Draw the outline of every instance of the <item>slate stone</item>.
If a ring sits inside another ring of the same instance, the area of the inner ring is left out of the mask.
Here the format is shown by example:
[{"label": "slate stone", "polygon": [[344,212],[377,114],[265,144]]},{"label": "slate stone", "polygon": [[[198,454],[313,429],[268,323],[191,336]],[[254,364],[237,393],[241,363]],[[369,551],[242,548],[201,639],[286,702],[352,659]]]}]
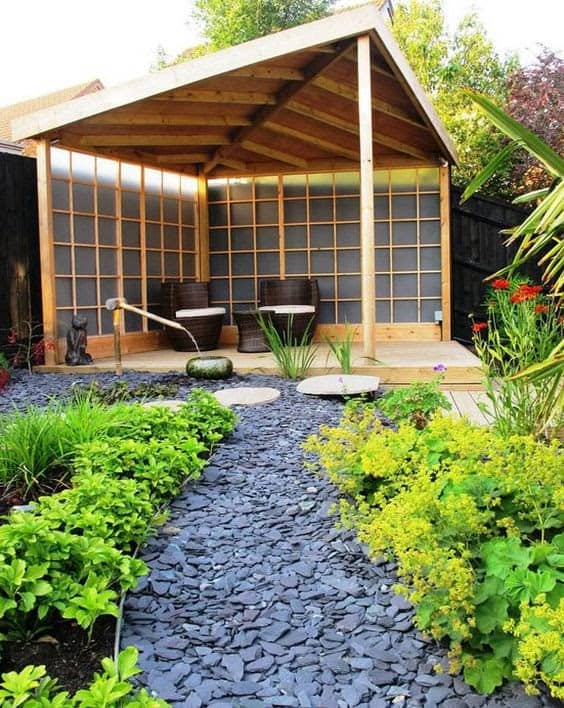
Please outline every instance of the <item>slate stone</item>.
[{"label": "slate stone", "polygon": [[239,655],[235,654],[227,654],[222,657],[221,661],[221,665],[226,668],[226,669],[234,681],[239,681],[243,678],[245,667],[244,663]]},{"label": "slate stone", "polygon": [[270,643],[276,642],[291,630],[291,625],[285,622],[273,622],[272,624],[259,631],[259,635],[260,639]]},{"label": "slate stone", "polygon": [[285,647],[290,647],[304,642],[308,639],[308,634],[303,630],[297,629],[299,630],[293,630],[285,634],[278,640],[278,644]]},{"label": "slate stone", "polygon": [[267,671],[271,668],[274,663],[274,659],[269,655],[265,655],[265,656],[249,663],[246,667],[247,671],[252,673],[256,672],[263,673]]},{"label": "slate stone", "polygon": [[254,682],[248,681],[240,681],[229,684],[228,689],[231,694],[235,696],[247,696],[256,694],[257,690],[260,688],[260,684]]}]

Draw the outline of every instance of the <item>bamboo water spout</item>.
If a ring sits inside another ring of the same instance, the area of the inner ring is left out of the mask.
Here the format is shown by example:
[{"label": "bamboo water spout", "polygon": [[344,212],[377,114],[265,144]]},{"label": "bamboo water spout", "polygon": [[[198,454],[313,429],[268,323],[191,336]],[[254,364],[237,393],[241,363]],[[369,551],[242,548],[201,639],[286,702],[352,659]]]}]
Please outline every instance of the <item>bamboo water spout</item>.
[{"label": "bamboo water spout", "polygon": [[106,309],[113,312],[114,355],[116,375],[122,375],[123,371],[122,365],[121,354],[120,323],[120,310],[125,310],[159,323],[165,326],[184,331],[189,337],[193,343],[198,354],[201,358],[201,353],[197,343],[191,332],[179,323],[141,309],[129,304],[125,298],[111,298],[106,300]]}]

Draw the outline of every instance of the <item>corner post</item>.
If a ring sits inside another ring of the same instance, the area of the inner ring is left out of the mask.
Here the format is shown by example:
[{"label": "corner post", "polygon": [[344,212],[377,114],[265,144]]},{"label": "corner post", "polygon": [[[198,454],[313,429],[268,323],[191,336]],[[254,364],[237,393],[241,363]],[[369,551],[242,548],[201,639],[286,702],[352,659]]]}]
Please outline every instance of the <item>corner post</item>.
[{"label": "corner post", "polygon": [[45,364],[50,365],[61,363],[58,349],[55,276],[51,182],[51,171],[50,144],[48,140],[43,139],[36,142],[36,150],[38,201],[39,232],[41,267],[42,304],[43,314],[43,334],[46,341],[52,341],[54,345],[53,350],[45,350]]},{"label": "corner post", "polygon": [[208,282],[210,277],[209,256],[209,227],[207,177],[203,168],[199,168],[197,178],[197,257],[196,270],[198,282]]},{"label": "corner post", "polygon": [[371,63],[371,42],[369,34],[357,38],[358,89],[359,134],[360,142],[360,226],[361,248],[361,303],[364,356],[373,358],[375,354],[375,268],[374,215],[373,192],[374,194],[372,110]]},{"label": "corner post", "polygon": [[451,341],[451,252],[450,199],[450,169],[448,165],[439,167],[440,177],[439,181],[440,189],[440,222],[441,244],[441,289],[442,313],[441,336],[441,341]]}]

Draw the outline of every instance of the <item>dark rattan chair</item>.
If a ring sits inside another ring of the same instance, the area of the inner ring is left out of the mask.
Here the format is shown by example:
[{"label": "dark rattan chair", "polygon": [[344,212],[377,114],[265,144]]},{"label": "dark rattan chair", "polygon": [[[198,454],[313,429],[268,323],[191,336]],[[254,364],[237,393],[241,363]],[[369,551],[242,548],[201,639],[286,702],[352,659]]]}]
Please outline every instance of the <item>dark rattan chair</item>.
[{"label": "dark rattan chair", "polygon": [[[309,342],[313,337],[319,313],[319,291],[317,279],[291,278],[285,280],[271,279],[260,281],[260,310],[270,312],[272,321],[281,336],[286,338],[290,317],[292,322],[291,336],[294,341],[301,341],[307,330]],[[313,307],[312,311],[299,311],[299,306]],[[293,308],[298,311],[292,312]]]},{"label": "dark rattan chair", "polygon": [[[218,307],[209,307],[208,283],[168,281],[161,284],[161,302],[162,316],[168,319],[175,320],[188,330],[194,338],[200,351],[208,351],[217,348],[226,309]],[[197,351],[194,343],[186,333],[166,326],[165,331],[175,351]]]}]

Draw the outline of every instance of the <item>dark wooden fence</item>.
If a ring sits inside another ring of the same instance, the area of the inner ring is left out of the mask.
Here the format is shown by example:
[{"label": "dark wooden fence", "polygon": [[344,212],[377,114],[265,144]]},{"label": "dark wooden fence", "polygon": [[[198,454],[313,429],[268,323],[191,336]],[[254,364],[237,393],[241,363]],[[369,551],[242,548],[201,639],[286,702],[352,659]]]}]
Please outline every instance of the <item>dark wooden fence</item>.
[{"label": "dark wooden fence", "polygon": [[38,323],[42,322],[37,197],[36,168],[36,159],[0,152],[0,351],[5,349],[9,330],[16,327],[21,337],[26,333],[21,325],[25,322]]},{"label": "dark wooden fence", "polygon": [[[461,189],[453,188],[451,213],[452,233],[452,297],[453,319],[452,336],[463,341],[471,340],[469,314],[474,313],[478,318],[484,315],[483,303],[487,286],[484,279],[512,261],[517,246],[508,247],[504,246],[505,236],[500,235],[500,230],[520,224],[528,213],[524,209],[500,200],[475,196],[460,206]],[[541,273],[536,264],[532,263],[520,270],[535,280],[539,281]]]}]

